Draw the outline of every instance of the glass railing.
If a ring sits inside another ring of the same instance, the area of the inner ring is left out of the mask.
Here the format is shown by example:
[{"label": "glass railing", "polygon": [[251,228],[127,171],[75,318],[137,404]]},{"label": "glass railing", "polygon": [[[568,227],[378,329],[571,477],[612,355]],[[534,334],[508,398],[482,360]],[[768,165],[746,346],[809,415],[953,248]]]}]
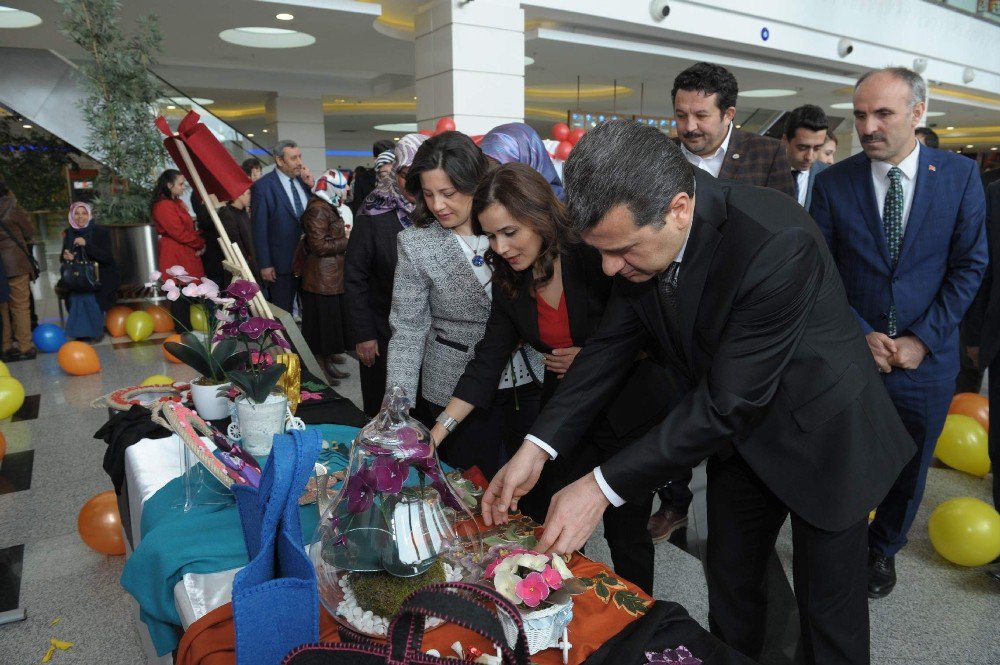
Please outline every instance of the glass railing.
[{"label": "glass railing", "polygon": [[239,164],[251,157],[256,157],[266,166],[273,164],[273,159],[268,150],[213,114],[210,109],[198,103],[198,98],[190,96],[180,90],[154,73],[150,72],[159,85],[161,96],[157,102],[157,112],[167,120],[172,129],[176,128],[188,111],[193,110],[201,116],[201,122],[208,127],[220,142]]}]

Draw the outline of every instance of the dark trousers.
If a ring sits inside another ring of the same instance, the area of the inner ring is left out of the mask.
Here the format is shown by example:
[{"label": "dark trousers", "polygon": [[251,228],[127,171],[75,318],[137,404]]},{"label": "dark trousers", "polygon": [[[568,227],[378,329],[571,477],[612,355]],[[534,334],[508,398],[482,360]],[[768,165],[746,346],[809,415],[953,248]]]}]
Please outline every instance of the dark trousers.
[{"label": "dark trousers", "polygon": [[[445,440],[438,450],[441,459],[451,466],[464,469],[478,466],[487,479],[492,479],[499,469],[519,447],[539,412],[541,390],[532,383],[513,388],[497,390],[492,404],[488,409],[476,408]],[[425,402],[431,422],[444,410],[444,406]]]},{"label": "dark trousers", "polygon": [[927,473],[937,440],[943,428],[954,390],[954,381],[919,382],[914,380],[904,371],[897,369],[884,376],[884,383],[904,425],[916,444],[917,452],[903,468],[889,492],[877,508],[876,516],[869,529],[869,544],[876,552],[893,557],[907,543],[907,533],[913,522],[922,499]]},{"label": "dark trousers", "polygon": [[268,287],[268,301],[276,305],[291,314],[293,310],[293,305],[298,286],[298,278],[291,274],[280,274],[279,272],[276,276],[276,281],[270,283]]},{"label": "dark trousers", "polygon": [[[766,568],[780,529],[789,513],[788,509],[764,484],[737,453],[723,461],[716,456],[709,459],[707,494],[708,530],[706,569],[709,597],[709,625],[712,633],[753,660],[759,659],[763,646],[767,611]],[[867,555],[866,520],[863,516],[857,523],[841,531],[827,531],[816,528],[792,513],[793,555],[793,580],[800,619],[802,650],[807,664],[830,665],[866,665],[869,661],[869,629],[867,587]]]},{"label": "dark trousers", "polygon": [[959,348],[960,364],[960,369],[955,384],[955,393],[979,393],[982,388],[984,371],[976,365],[966,351],[967,345],[965,337],[965,327],[964,322],[960,327],[960,344]]},{"label": "dark trousers", "polygon": [[378,353],[371,368],[360,363],[359,376],[361,385],[363,405],[363,410],[365,414],[372,417],[380,410],[386,389],[387,371],[387,340],[377,339]]},{"label": "dark trousers", "polygon": [[[993,501],[995,509],[1000,511],[1000,425],[992,428],[989,434],[989,457],[991,462],[993,489]],[[989,371],[989,405],[992,413],[1000,413],[1000,358],[996,358],[990,366]]]}]

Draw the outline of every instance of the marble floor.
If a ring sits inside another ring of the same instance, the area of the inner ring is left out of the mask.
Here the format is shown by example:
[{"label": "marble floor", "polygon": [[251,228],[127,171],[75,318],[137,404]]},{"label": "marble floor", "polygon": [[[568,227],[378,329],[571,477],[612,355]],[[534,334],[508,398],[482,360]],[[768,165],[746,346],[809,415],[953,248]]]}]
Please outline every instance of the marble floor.
[{"label": "marble floor", "polygon": [[[26,610],[27,620],[0,626],[0,665],[39,663],[54,638],[74,643],[71,648],[54,654],[53,664],[135,665],[146,662],[131,599],[118,584],[124,558],[103,556],[87,548],[77,535],[76,517],[81,506],[92,496],[112,487],[101,466],[105,444],[92,436],[106,419],[106,411],[90,406],[96,397],[160,372],[178,379],[191,379],[191,370],[165,361],[158,344],[112,344],[126,340],[107,340],[96,347],[103,369],[98,375],[71,378],[60,370],[54,354],[40,354],[36,360],[10,364],[11,373],[23,383],[27,396],[39,395],[37,418],[2,420],[0,430],[7,439],[7,456],[0,465],[0,599]],[[933,507],[954,496],[973,496],[989,501],[989,481],[939,467],[930,470],[925,500],[911,534],[910,545],[898,556],[899,586],[889,597],[871,602],[872,662],[877,665],[931,663],[1000,665],[1000,586],[977,569],[960,568],[941,559],[930,546],[926,522]],[[771,622],[763,664],[776,665],[794,664],[797,621],[790,586],[791,537],[786,525],[776,548],[778,556],[771,579]],[[702,625],[708,625],[706,587],[699,559],[667,541],[656,548],[656,596],[681,603]],[[59,321],[51,289],[52,275],[44,275],[34,287],[40,319]],[[356,402],[361,402],[356,364],[351,363],[351,377],[337,389]],[[599,532],[587,549],[590,556],[610,560]],[[696,508],[693,523],[705,519]]]}]

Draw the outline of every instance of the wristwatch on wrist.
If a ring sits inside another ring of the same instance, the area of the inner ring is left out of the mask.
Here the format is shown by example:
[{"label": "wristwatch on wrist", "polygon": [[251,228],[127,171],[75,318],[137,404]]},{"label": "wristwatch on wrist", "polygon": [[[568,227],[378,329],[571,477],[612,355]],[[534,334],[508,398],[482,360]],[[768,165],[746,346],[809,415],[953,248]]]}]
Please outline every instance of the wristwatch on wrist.
[{"label": "wristwatch on wrist", "polygon": [[448,415],[446,412],[442,411],[436,418],[436,422],[440,424],[450,433],[454,431],[458,424],[458,421],[454,418]]}]

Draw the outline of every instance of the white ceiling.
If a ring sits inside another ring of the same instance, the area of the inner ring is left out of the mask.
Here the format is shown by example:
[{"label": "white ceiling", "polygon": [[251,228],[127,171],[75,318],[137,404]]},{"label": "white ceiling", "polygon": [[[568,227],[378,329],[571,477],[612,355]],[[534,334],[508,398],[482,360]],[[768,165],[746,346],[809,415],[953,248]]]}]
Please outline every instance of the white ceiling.
[{"label": "white ceiling", "polygon": [[[124,24],[129,30],[137,17],[153,8],[159,15],[165,45],[156,73],[189,95],[213,99],[220,115],[243,133],[255,132],[254,140],[265,145],[263,106],[271,93],[325,100],[327,147],[331,150],[364,150],[377,138],[390,138],[395,134],[372,129],[377,124],[415,121],[415,111],[398,105],[413,104],[413,43],[384,36],[372,27],[380,5],[349,0],[300,0],[291,4],[246,0],[172,0],[168,3],[128,0],[123,1]],[[531,88],[557,85],[575,87],[579,76],[582,85],[620,86],[620,94],[581,98],[579,109],[584,112],[639,114],[641,88],[645,88],[640,110],[647,115],[670,116],[669,93],[674,76],[697,59],[709,58],[727,66],[738,78],[741,89],[788,88],[799,91],[795,96],[770,99],[740,99],[738,107],[742,113],[756,107],[785,111],[805,103],[819,104],[835,117],[846,118],[850,113],[829,109],[831,103],[849,101],[853,72],[815,72],[785,64],[762,63],[752,66],[740,54],[705,45],[705,52],[660,48],[639,38],[610,34],[608,39],[587,39],[584,27],[560,25],[549,17],[533,16],[530,9],[525,21],[531,26],[545,18],[544,28],[528,28],[524,53],[536,61],[525,69],[527,119],[546,137],[557,116],[577,106],[575,98],[546,98],[531,94]],[[37,13],[44,22],[35,28],[0,31],[0,42],[5,46],[51,49],[73,60],[86,55],[56,31],[62,10],[54,0],[0,0],[2,4]],[[929,119],[947,141],[949,132],[943,127],[993,127],[972,138],[952,136],[953,140],[975,144],[977,149],[1000,145],[1000,118],[996,110],[931,98],[930,109],[947,115]],[[237,26],[268,26],[301,30],[317,37],[314,45],[294,49],[253,49],[222,42],[217,33]],[[286,10],[296,15],[292,22],[277,21],[274,14]],[[365,159],[344,155],[344,167]],[[323,4],[353,11],[302,6]],[[394,103],[397,110],[385,110],[384,103]],[[374,104],[384,105],[370,110],[362,107]],[[333,155],[331,165],[342,158]]]}]

